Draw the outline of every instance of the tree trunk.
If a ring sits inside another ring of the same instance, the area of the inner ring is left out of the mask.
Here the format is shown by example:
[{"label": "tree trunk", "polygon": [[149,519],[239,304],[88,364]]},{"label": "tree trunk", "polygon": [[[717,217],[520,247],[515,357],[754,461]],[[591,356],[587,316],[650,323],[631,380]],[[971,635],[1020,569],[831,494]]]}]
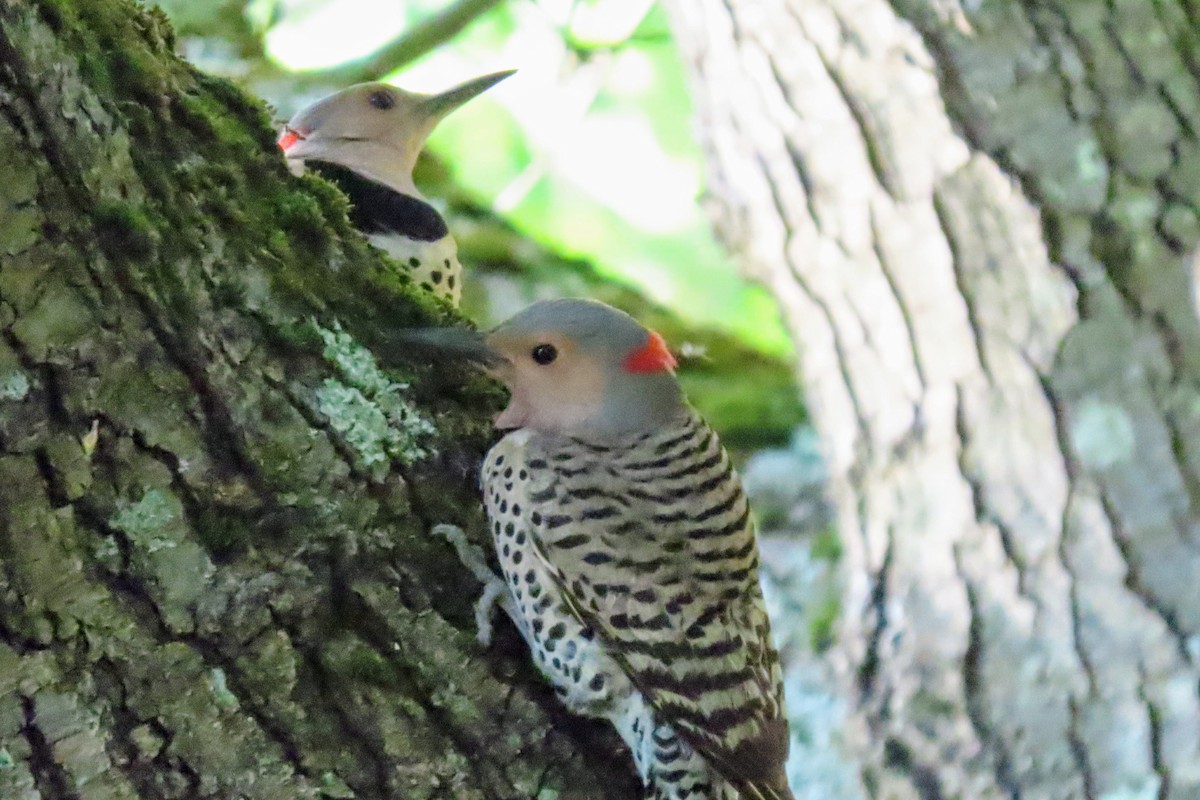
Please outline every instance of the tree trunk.
[{"label": "tree trunk", "polygon": [[854,732],[866,792],[875,798],[1131,798],[1193,800],[1200,796],[1200,339],[1184,260],[1197,241],[1200,192],[1200,45],[1196,4],[1184,0],[1051,2],[920,0],[676,0],[670,3],[678,38],[693,74],[717,220],[726,239],[781,300],[800,348],[808,399],[828,456],[849,572],[841,654],[861,726]]},{"label": "tree trunk", "polygon": [[321,181],[287,174],[262,107],[176,59],[164,17],[121,0],[0,2],[0,795],[4,800],[142,798],[497,798],[635,796],[633,771],[612,733],[561,713],[508,625],[486,655],[475,642],[472,602],[480,591],[445,541],[428,532],[435,522],[459,523],[483,539],[474,475],[498,398],[493,387],[458,370],[410,366],[385,375],[364,345],[381,344],[389,328],[447,321],[450,313],[413,294],[346,222],[344,199]]}]

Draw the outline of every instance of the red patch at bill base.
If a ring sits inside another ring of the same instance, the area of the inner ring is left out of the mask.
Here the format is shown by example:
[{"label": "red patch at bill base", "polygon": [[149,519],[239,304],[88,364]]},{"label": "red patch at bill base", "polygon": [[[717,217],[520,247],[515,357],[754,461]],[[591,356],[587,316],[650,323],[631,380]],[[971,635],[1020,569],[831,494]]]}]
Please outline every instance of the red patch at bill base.
[{"label": "red patch at bill base", "polygon": [[278,146],[285,152],[291,147],[303,138],[296,132],[290,129],[285,129],[278,139]]}]

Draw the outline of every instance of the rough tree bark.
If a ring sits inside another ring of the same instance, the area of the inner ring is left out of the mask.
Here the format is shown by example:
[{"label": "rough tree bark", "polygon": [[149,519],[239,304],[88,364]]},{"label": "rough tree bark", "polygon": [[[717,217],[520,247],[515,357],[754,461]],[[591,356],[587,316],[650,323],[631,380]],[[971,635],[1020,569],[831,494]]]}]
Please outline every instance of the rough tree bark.
[{"label": "rough tree bark", "polygon": [[1200,193],[1200,11],[1190,0],[1124,0],[1032,3],[1019,0],[673,0],[676,32],[693,74],[718,220],[727,239],[782,301],[801,351],[808,400],[828,453],[850,581],[843,609],[845,675],[862,723],[857,741],[865,790],[876,798],[1055,798],[1192,800],[1200,796],[1200,341],[1184,259],[1197,242]]},{"label": "rough tree bark", "polygon": [[414,366],[386,375],[362,344],[381,344],[391,326],[430,324],[450,315],[416,296],[347,225],[343,198],[322,182],[287,175],[262,106],[176,59],[163,16],[121,0],[0,2],[0,795],[4,800],[140,798],[496,798],[634,796],[633,772],[608,731],[561,716],[509,628],[486,656],[474,641],[473,600],[479,589],[430,525],[450,521],[480,532],[473,473],[498,397],[489,385],[453,371]]}]

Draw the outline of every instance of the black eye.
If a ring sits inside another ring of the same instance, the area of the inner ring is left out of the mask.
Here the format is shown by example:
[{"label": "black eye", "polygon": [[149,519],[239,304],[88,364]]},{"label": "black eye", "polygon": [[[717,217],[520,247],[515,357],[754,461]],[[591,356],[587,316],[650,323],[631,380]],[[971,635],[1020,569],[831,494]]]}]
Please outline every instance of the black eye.
[{"label": "black eye", "polygon": [[395,104],[395,97],[389,92],[385,90],[378,90],[371,93],[368,97],[368,102],[373,108],[381,110],[387,110],[392,108]]},{"label": "black eye", "polygon": [[541,365],[547,365],[553,362],[556,358],[558,353],[555,347],[550,344],[539,344],[532,349],[531,356],[535,362]]}]

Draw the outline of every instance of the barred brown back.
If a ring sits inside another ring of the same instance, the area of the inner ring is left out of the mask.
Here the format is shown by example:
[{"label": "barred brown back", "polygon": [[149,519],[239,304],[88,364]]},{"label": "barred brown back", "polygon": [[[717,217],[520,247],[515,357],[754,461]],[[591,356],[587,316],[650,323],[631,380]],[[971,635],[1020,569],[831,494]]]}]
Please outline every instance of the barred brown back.
[{"label": "barred brown back", "polygon": [[782,771],[788,748],[778,657],[770,641],[769,624],[757,578],[758,556],[748,502],[726,453],[705,423],[689,410],[671,428],[606,444],[539,432],[529,436],[521,466],[529,472],[523,517],[528,519],[542,559],[550,569],[572,613],[598,632],[603,643],[662,719],[670,724],[746,797],[790,797]]}]

